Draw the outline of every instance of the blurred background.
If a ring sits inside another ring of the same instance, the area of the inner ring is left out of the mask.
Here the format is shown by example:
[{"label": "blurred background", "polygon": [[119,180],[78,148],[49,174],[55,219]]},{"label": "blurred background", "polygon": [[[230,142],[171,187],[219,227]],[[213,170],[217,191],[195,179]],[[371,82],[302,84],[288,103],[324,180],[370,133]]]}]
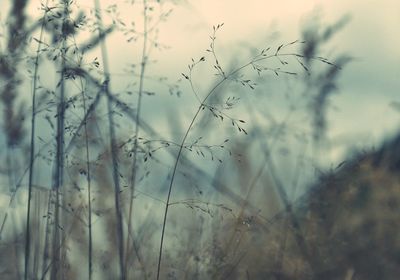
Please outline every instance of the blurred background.
[{"label": "blurred background", "polygon": [[[161,279],[285,279],[306,279],[318,267],[326,267],[309,256],[309,252],[323,251],[326,240],[310,241],[306,232],[321,235],[328,229],[321,225],[315,229],[313,221],[326,218],[305,214],[307,195],[328,174],[339,174],[343,186],[358,184],[350,180],[359,176],[341,168],[364,153],[374,158],[373,152],[398,133],[400,102],[400,60],[398,32],[400,25],[400,6],[395,0],[375,1],[231,1],[191,0],[149,1],[35,1],[4,1],[0,3],[0,91],[1,95],[0,172],[1,275],[9,279],[113,279],[117,277],[155,279],[157,266],[161,267]],[[334,259],[330,260],[346,275],[360,274],[357,265]],[[158,262],[160,236],[165,237],[163,262]],[[371,233],[369,241],[380,244],[381,239]],[[339,230],[337,242],[343,241],[346,234]],[[320,195],[330,203],[339,198]],[[396,184],[387,179],[396,196]],[[163,223],[163,216],[167,209],[169,214]],[[358,221],[369,215],[362,212]],[[342,227],[352,229],[356,223]]]}]

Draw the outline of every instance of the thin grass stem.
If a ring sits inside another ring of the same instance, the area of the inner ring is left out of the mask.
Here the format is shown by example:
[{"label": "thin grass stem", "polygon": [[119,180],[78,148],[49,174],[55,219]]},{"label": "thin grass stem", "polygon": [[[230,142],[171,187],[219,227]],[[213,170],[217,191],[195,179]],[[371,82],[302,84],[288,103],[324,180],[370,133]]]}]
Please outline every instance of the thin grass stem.
[{"label": "thin grass stem", "polygon": [[[44,32],[44,28],[46,17],[46,10],[42,19],[42,23],[39,36],[39,39],[34,66],[33,80],[32,91],[32,101],[31,124],[30,152],[29,172],[28,183],[28,200],[26,220],[26,229],[25,252],[24,277],[25,280],[29,279],[29,270],[30,248],[31,239],[30,232],[30,224],[32,191],[33,177],[34,171],[35,149],[35,138],[36,116],[36,94],[38,75],[39,63],[40,51],[42,43]],[[46,0],[46,7],[48,4],[48,0]]]},{"label": "thin grass stem", "polygon": [[[119,256],[119,260],[120,280],[126,280],[124,262],[124,245],[123,247],[124,237],[122,215],[121,205],[120,200],[120,192],[119,171],[117,155],[118,151],[117,150],[116,139],[113,115],[112,104],[111,98],[107,94],[107,106],[109,127],[110,147],[112,162],[112,171],[114,186],[114,195],[115,209],[117,224],[117,239]],[[105,40],[102,40],[100,44],[101,44],[101,52],[103,64],[104,71],[104,75],[103,92],[109,93],[110,81],[110,74],[109,70],[108,61],[107,50]],[[102,33],[103,27],[103,23],[102,19],[100,2],[99,0],[95,0],[95,8],[96,8],[99,30],[100,33]]]}]

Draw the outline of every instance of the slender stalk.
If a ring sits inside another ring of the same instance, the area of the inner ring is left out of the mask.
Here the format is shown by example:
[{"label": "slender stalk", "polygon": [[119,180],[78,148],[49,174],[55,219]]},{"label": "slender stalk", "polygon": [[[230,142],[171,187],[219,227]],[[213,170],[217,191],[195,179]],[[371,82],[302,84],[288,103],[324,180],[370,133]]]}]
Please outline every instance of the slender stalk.
[{"label": "slender stalk", "polygon": [[119,195],[120,193],[120,187],[118,169],[117,151],[115,137],[115,132],[112,108],[112,103],[108,100],[109,101],[107,105],[109,122],[109,130],[111,142],[110,145],[112,158],[113,170],[113,178],[115,190],[115,198],[114,196],[117,224],[117,234],[119,254],[119,260],[121,276],[122,280],[126,279],[124,272],[124,265],[123,261],[124,257],[123,238],[123,233],[122,214]]},{"label": "slender stalk", "polygon": [[[135,184],[137,172],[137,157],[138,143],[138,139],[140,124],[140,116],[141,112],[144,81],[144,75],[148,57],[147,56],[148,30],[147,1],[145,0],[143,2],[143,44],[142,49],[141,68],[139,80],[139,88],[137,100],[137,107],[135,123],[135,135],[133,151],[133,157],[132,174],[130,184],[130,198],[128,218],[128,230],[130,233],[127,237],[126,245],[126,249],[130,251],[130,236],[133,240],[132,219],[133,204],[135,189]],[[129,260],[129,255],[127,252],[125,263],[125,269],[127,269],[127,265]],[[127,271],[125,273],[127,276]]]},{"label": "slender stalk", "polygon": [[[90,158],[90,154],[88,134],[87,123],[87,117],[84,121],[85,146],[86,160],[86,166],[87,172],[86,172],[88,188],[87,190],[88,210],[88,243],[89,241],[88,250],[88,276],[89,280],[93,279],[92,278],[93,270],[93,252],[92,229],[92,208],[91,201],[92,203],[91,192],[91,179]],[[80,78],[80,84],[82,89],[81,93],[83,101],[83,106],[84,116],[88,115],[87,114],[86,103],[86,97],[83,84],[82,78]]]},{"label": "slender stalk", "polygon": [[[71,235],[71,233],[76,226],[76,222],[80,221],[82,222],[82,220],[78,218],[82,211],[83,211],[84,207],[82,204],[79,208],[75,209],[75,214],[77,215],[74,217],[79,219],[75,219],[63,229],[65,233],[60,240],[59,245],[59,250],[64,247],[64,249],[68,240],[67,237]],[[43,264],[43,271],[41,276],[34,279],[39,279],[43,280],[46,279],[46,275],[49,270],[53,265],[53,263],[57,260],[53,259],[49,261],[49,265]],[[65,279],[65,276],[56,279]]]},{"label": "slender stalk", "polygon": [[41,192],[36,194],[33,198],[35,202],[35,208],[34,208],[36,220],[36,229],[35,227],[36,233],[36,241],[33,247],[33,264],[31,275],[34,275],[35,279],[39,274],[39,268],[42,244],[42,235],[41,235],[43,227],[42,225],[41,218],[44,209],[42,203],[46,206],[46,199],[43,200],[43,197],[45,197],[46,192],[39,191]]},{"label": "slender stalk", "polygon": [[186,140],[190,130],[192,127],[197,117],[200,112],[203,105],[201,104],[197,110],[194,116],[191,121],[191,122],[182,140],[175,162],[172,174],[172,177],[169,185],[167,198],[166,205],[164,212],[164,215],[161,236],[159,254],[158,262],[157,275],[157,280],[159,279],[160,275],[161,262],[162,258],[164,240],[166,225],[169,206],[170,205],[169,203],[172,191],[172,187],[173,185],[176,172],[179,160],[180,159],[184,144]]},{"label": "slender stalk", "polygon": [[52,196],[52,192],[50,189],[47,201],[46,217],[45,234],[44,246],[43,250],[42,271],[42,275],[45,275],[46,271],[46,267],[49,256],[50,227],[50,222],[51,224],[50,217],[51,206]]},{"label": "slender stalk", "polygon": [[50,278],[51,280],[55,280],[58,279],[59,275],[60,267],[60,257],[61,259],[60,253],[61,253],[59,245],[60,243],[60,231],[59,227],[60,219],[60,193],[58,188],[52,190],[52,193],[55,198],[54,213],[54,221],[53,225],[54,229],[52,243],[52,254]]},{"label": "slender stalk", "polygon": [[[120,192],[119,171],[117,155],[118,152],[116,143],[114,122],[113,115],[112,106],[112,102],[111,98],[107,94],[107,105],[109,126],[110,146],[113,168],[114,194],[115,208],[117,224],[117,239],[119,255],[120,280],[126,280],[124,265],[124,245],[123,247],[124,238],[122,218],[122,214],[120,202]],[[105,40],[101,40],[101,51],[104,71],[104,75],[103,92],[109,93],[110,79],[107,51]],[[98,25],[100,30],[98,31],[102,34],[103,26],[101,12],[100,0],[95,0],[95,8],[97,12]]]},{"label": "slender stalk", "polygon": [[[82,76],[79,76],[79,82],[81,93],[83,105],[83,116],[82,123],[84,128],[85,144],[86,167],[87,171],[86,172],[88,188],[87,189],[88,211],[88,243],[89,241],[88,248],[88,279],[91,280],[93,272],[93,257],[92,224],[92,208],[91,201],[92,203],[91,192],[91,180],[90,157],[90,153],[87,124],[87,121],[91,112],[92,111],[88,112],[87,107],[87,98],[85,92],[85,87],[83,83],[83,79]],[[74,41],[75,46],[77,50],[77,55],[78,65],[82,64],[83,57],[80,53],[77,45],[75,40],[75,36],[72,36]],[[79,135],[79,127],[75,134],[75,135]],[[66,151],[66,153],[68,149],[68,145]]]},{"label": "slender stalk", "polygon": [[[168,211],[170,204],[170,199],[173,185],[177,168],[185,143],[190,131],[192,128],[199,114],[202,110],[207,99],[213,94],[216,89],[226,81],[228,77],[223,77],[223,79],[215,85],[207,95],[201,102],[196,111],[191,121],[179,146],[178,154],[177,155],[174,166],[169,186],[165,209],[164,214],[160,245],[157,274],[157,279],[159,279],[161,262],[162,258],[163,246],[165,231],[167,219]],[[236,73],[238,71],[234,71],[230,76]],[[241,69],[246,66],[239,68]]]},{"label": "slender stalk", "polygon": [[[198,107],[190,123],[180,144],[178,152],[173,169],[171,178],[168,190],[168,192],[164,214],[162,229],[161,236],[159,254],[157,272],[157,280],[158,280],[160,276],[160,272],[162,256],[164,240],[165,232],[166,225],[171,194],[177,168],[182,152],[185,143],[190,131],[193,126],[207,99],[213,94],[215,90],[227,80],[227,77],[223,77],[223,79],[215,85],[207,95],[202,101]],[[230,76],[234,75],[238,71],[233,72]],[[249,64],[240,68],[241,69],[249,65]]]},{"label": "slender stalk", "polygon": [[[29,172],[28,185],[28,198],[26,228],[25,253],[24,275],[24,279],[27,280],[29,276],[30,243],[31,241],[30,232],[30,226],[31,204],[32,195],[33,173],[34,169],[35,149],[35,133],[36,111],[36,96],[37,80],[39,64],[39,60],[41,45],[43,39],[44,27],[47,12],[45,11],[44,15],[42,19],[42,23],[39,38],[38,46],[36,52],[36,56],[34,66],[33,82],[32,91],[32,101],[31,124],[30,152]],[[49,1],[46,0],[46,7]]]},{"label": "slender stalk", "polygon": [[[54,264],[51,268],[51,279],[58,279],[59,277],[61,265],[60,264],[61,259],[60,236],[60,204],[62,203],[60,197],[60,189],[64,183],[64,144],[65,110],[65,81],[64,79],[66,71],[66,60],[67,40],[68,34],[64,27],[61,34],[60,34],[62,42],[61,53],[61,70],[60,81],[59,102],[57,108],[57,124],[56,147],[57,145],[56,154],[56,166],[53,184],[53,191],[55,196],[54,229],[52,247],[53,260]],[[63,26],[67,24],[67,20],[69,15],[69,0],[62,0],[64,8],[63,15]]]},{"label": "slender stalk", "polygon": [[[92,232],[92,210],[91,199],[92,201],[91,194],[91,181],[90,158],[89,146],[88,139],[87,124],[86,121],[84,126],[85,136],[86,159],[87,174],[88,194],[87,200],[88,198],[88,237],[89,241],[88,252],[88,260],[89,258],[88,270],[89,276],[88,274],[89,280],[93,279],[92,278],[93,268],[93,263]],[[83,100],[84,112],[86,116],[86,102],[85,100],[86,98],[83,91],[82,90]]]}]

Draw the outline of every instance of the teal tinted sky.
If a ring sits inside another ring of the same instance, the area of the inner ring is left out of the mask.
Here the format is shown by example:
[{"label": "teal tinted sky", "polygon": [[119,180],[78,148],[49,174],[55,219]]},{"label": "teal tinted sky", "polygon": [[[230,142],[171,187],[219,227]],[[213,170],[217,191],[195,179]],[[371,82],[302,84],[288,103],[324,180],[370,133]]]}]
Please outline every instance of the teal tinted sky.
[{"label": "teal tinted sky", "polygon": [[[334,96],[332,103],[335,110],[329,111],[329,129],[328,134],[331,139],[345,138],[347,142],[337,154],[343,154],[348,145],[357,147],[378,143],[384,136],[395,132],[399,122],[399,112],[394,109],[393,102],[400,102],[399,90],[400,86],[400,54],[399,50],[400,4],[397,0],[371,1],[359,0],[346,1],[322,0],[284,0],[280,1],[258,0],[243,1],[239,0],[176,0],[174,1],[162,1],[162,11],[173,10],[167,20],[159,25],[159,41],[170,48],[159,52],[153,51],[150,58],[158,61],[148,69],[148,74],[166,75],[173,81],[180,79],[180,72],[185,72],[192,57],[201,57],[208,46],[212,26],[222,22],[226,23],[218,36],[217,47],[222,63],[228,64],[230,60],[246,47],[265,47],[266,43],[278,44],[293,41],[300,37],[301,29],[312,16],[318,15],[321,23],[326,26],[334,23],[347,14],[351,19],[347,25],[335,35],[323,51],[328,58],[344,52],[355,59],[344,69],[339,82],[340,94]],[[137,63],[140,57],[141,43],[139,39],[135,44],[126,42],[127,36],[123,37],[119,31],[107,39],[112,72],[118,74],[130,63]],[[141,1],[115,1],[107,0],[101,2],[103,10],[115,3],[122,19],[127,23],[134,22],[138,31],[143,27]],[[94,6],[92,1],[77,1],[79,7],[87,10]],[[116,74],[114,87],[117,91],[124,78]],[[39,1],[31,1],[32,13],[37,15]],[[192,102],[193,95],[184,91],[183,102]],[[148,104],[149,108],[160,106],[153,102]],[[110,17],[104,16],[106,22],[111,23]],[[162,117],[159,123],[160,127],[167,127],[162,122]],[[152,117],[157,119],[161,117],[151,113]],[[153,17],[160,11],[157,6]],[[206,83],[198,85],[206,87],[211,83]],[[99,54],[92,53],[93,58]]]}]

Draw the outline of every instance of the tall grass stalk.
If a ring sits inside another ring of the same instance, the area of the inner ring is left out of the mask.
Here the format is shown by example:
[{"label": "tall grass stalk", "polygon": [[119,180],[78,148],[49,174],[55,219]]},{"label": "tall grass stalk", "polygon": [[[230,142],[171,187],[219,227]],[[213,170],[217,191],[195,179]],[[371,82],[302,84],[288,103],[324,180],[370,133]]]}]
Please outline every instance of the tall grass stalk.
[{"label": "tall grass stalk", "polygon": [[48,269],[47,264],[50,255],[49,251],[50,235],[50,230],[51,222],[50,215],[52,199],[52,193],[50,190],[48,197],[48,201],[46,209],[47,216],[46,214],[45,230],[44,245],[43,252],[42,265],[41,272],[42,276],[41,279],[44,279]]},{"label": "tall grass stalk", "polygon": [[57,123],[56,146],[56,161],[55,172],[52,189],[55,197],[54,214],[54,228],[52,244],[52,254],[51,279],[58,279],[58,277],[62,276],[62,270],[61,241],[62,237],[59,236],[64,233],[60,233],[61,223],[60,215],[61,217],[60,207],[63,203],[60,190],[63,186],[64,182],[64,174],[65,154],[64,147],[65,139],[64,141],[65,125],[65,114],[66,104],[65,100],[66,94],[66,80],[65,82],[66,68],[67,42],[69,31],[67,27],[69,23],[69,9],[70,1],[66,0],[62,0],[61,3],[63,7],[61,33],[59,39],[62,40],[61,53],[61,63],[59,87],[59,99],[57,107]]},{"label": "tall grass stalk", "polygon": [[[120,198],[120,189],[118,160],[117,156],[118,152],[117,148],[113,114],[112,105],[112,100],[107,93],[107,106],[109,126],[110,148],[111,155],[112,161],[112,171],[114,186],[114,194],[115,208],[117,227],[117,239],[119,256],[119,260],[120,280],[126,280],[124,265],[124,237],[122,215],[121,205]],[[107,49],[106,45],[105,40],[101,40],[101,52],[103,64],[104,74],[103,92],[109,93],[110,81],[110,75],[108,62]],[[103,25],[101,8],[99,0],[94,0],[95,6],[97,14],[98,25],[100,35],[103,31]]]},{"label": "tall grass stalk", "polygon": [[[90,156],[90,152],[88,130],[87,124],[89,117],[87,107],[87,97],[85,93],[85,87],[83,82],[83,78],[79,75],[79,81],[83,106],[83,118],[84,116],[83,122],[84,134],[85,156],[86,172],[87,192],[88,214],[88,275],[88,279],[91,280],[93,275],[93,245],[92,222],[92,189],[91,191],[92,186],[91,175]],[[82,65],[81,64],[83,57],[79,55],[78,60],[79,60],[78,65]],[[76,48],[78,48],[75,43]]]},{"label": "tall grass stalk", "polygon": [[[91,180],[90,157],[90,153],[88,136],[87,125],[87,121],[85,121],[84,128],[85,139],[86,165],[87,173],[86,171],[87,183],[88,187],[87,188],[88,211],[88,243],[89,241],[88,248],[88,274],[89,280],[93,279],[92,278],[93,270],[93,252],[92,229],[92,207],[91,184]],[[84,115],[86,115],[86,97],[83,86],[82,79],[80,79],[81,84],[82,88],[82,93],[83,105]]]},{"label": "tall grass stalk", "polygon": [[[148,8],[147,1],[145,0],[143,2],[143,37],[142,54],[140,66],[139,87],[137,99],[136,103],[137,105],[135,124],[134,142],[133,151],[133,160],[132,171],[130,181],[130,196],[128,218],[128,233],[126,244],[126,251],[127,249],[125,264],[125,269],[127,269],[127,265],[129,261],[129,256],[131,251],[130,246],[130,238],[134,238],[133,234],[132,225],[133,221],[132,220],[133,202],[134,198],[137,170],[138,169],[137,164],[138,141],[140,125],[140,118],[141,112],[143,91],[145,70],[148,58],[147,50],[148,38],[148,17],[147,12]],[[124,273],[128,276],[128,270]],[[132,247],[134,242],[132,239]]]},{"label": "tall grass stalk", "polygon": [[[86,86],[83,82],[83,76],[78,77],[79,82],[80,92],[82,100],[83,112],[83,118],[81,124],[77,127],[76,132],[74,136],[78,135],[80,130],[83,125],[84,134],[85,161],[86,169],[85,176],[86,174],[87,192],[88,214],[88,279],[91,280],[93,276],[93,244],[92,221],[92,182],[91,177],[90,154],[90,148],[89,143],[88,128],[87,123],[92,110],[88,111],[87,104]],[[82,66],[83,56],[83,50],[80,50],[76,42],[75,34],[73,35],[74,47],[76,51],[77,62],[78,66]],[[67,144],[66,151],[69,150],[70,145]],[[98,96],[99,98],[101,94],[99,92]],[[72,139],[70,143],[74,142]]]},{"label": "tall grass stalk", "polygon": [[[42,44],[44,32],[44,27],[46,19],[47,10],[46,9],[42,18],[42,22],[40,31],[39,38],[34,65],[33,79],[32,86],[32,97],[31,126],[30,149],[29,173],[28,182],[28,200],[26,220],[26,229],[25,252],[24,277],[25,280],[29,279],[29,270],[30,248],[31,239],[30,232],[30,224],[32,192],[33,176],[34,169],[35,151],[35,139],[36,117],[36,94],[38,75],[40,51]],[[47,0],[45,5],[47,8],[48,0]]]}]

